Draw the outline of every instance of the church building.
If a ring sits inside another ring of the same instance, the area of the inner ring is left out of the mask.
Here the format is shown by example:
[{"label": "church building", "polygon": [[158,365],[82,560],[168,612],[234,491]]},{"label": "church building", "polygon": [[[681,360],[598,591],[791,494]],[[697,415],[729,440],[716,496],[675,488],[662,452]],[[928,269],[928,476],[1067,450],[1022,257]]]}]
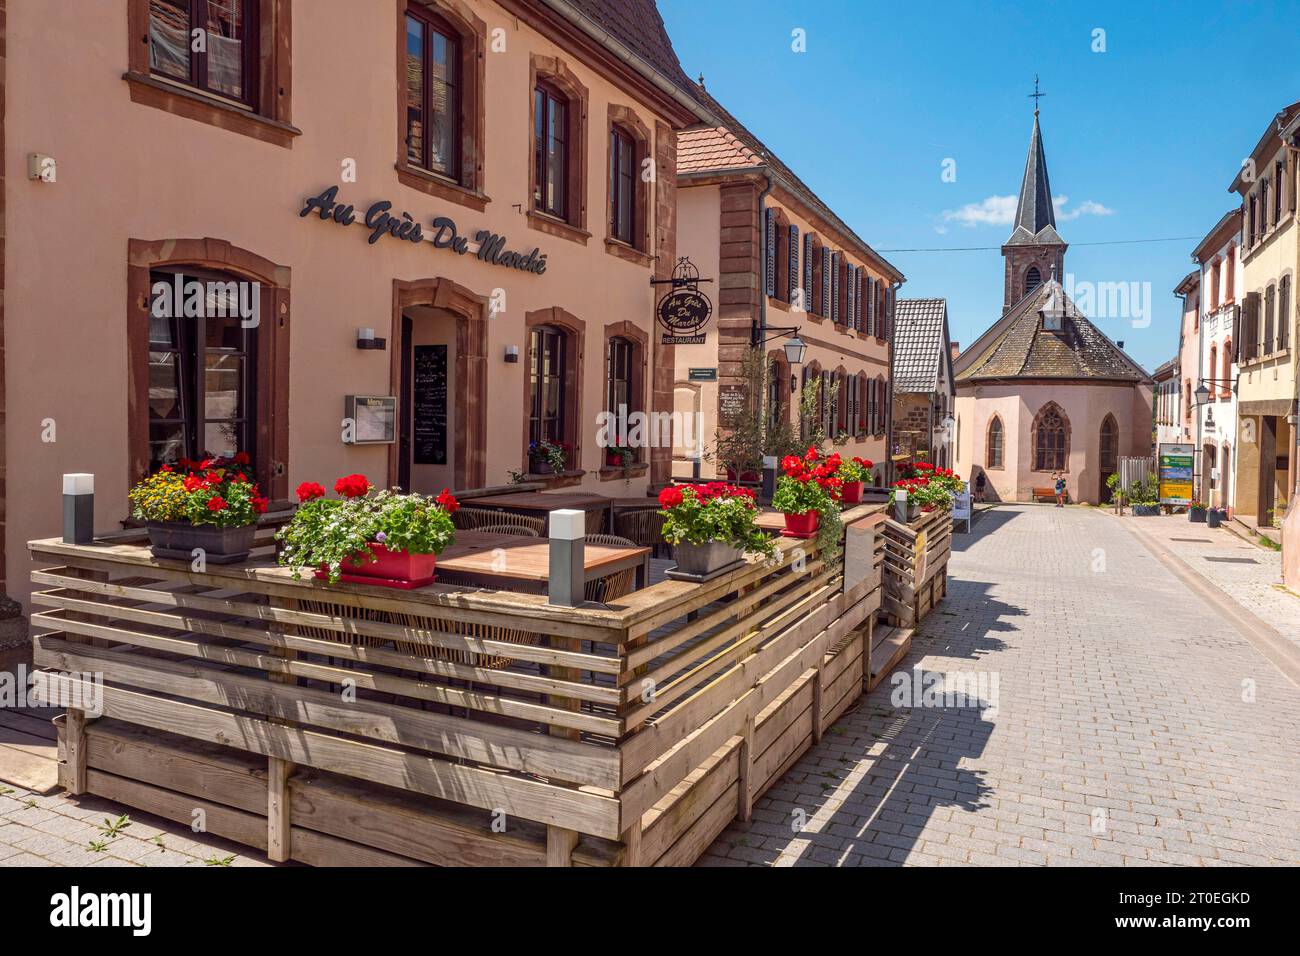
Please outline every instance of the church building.
[{"label": "church building", "polygon": [[1030,501],[1053,485],[1053,476],[1060,471],[1066,479],[1070,501],[1105,502],[1109,497],[1107,478],[1117,472],[1119,457],[1151,455],[1153,381],[1148,373],[1079,311],[1061,286],[1067,245],[1057,230],[1037,109],[1012,232],[1004,247],[1004,298],[1001,317],[955,360],[957,450],[953,468],[973,481],[984,472],[986,500]]}]

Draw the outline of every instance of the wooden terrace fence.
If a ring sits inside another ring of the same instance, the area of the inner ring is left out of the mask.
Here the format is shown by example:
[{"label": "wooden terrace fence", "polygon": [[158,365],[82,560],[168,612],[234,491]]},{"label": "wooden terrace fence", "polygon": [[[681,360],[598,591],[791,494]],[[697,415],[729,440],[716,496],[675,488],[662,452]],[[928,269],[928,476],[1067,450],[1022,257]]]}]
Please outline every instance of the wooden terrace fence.
[{"label": "wooden terrace fence", "polygon": [[73,701],[60,728],[60,780],[71,793],[93,793],[188,825],[202,809],[208,831],[266,851],[272,859],[331,865],[683,865],[693,862],[732,819],[747,817],[755,799],[794,762],[862,691],[865,645],[882,598],[882,565],[897,561],[894,532],[881,533],[880,505],[849,509],[846,558],[830,563],[805,550],[807,542],[778,538],[779,565],[751,565],[704,584],[668,580],[602,605],[552,607],[545,596],[439,585],[407,592],[364,585],[296,581],[261,548],[247,564],[191,569],[188,563],[154,559],[144,542],[119,539],[76,546],[54,539],[33,542],[37,665],[48,670],[52,702]]}]

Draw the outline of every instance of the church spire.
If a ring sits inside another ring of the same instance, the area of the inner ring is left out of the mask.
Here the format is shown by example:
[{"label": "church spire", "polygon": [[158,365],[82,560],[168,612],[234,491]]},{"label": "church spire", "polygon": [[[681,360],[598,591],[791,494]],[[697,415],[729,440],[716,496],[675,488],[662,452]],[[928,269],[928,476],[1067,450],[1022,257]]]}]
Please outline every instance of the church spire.
[{"label": "church spire", "polygon": [[1064,274],[1063,261],[1067,245],[1057,232],[1051,190],[1039,120],[1038,100],[1045,95],[1039,89],[1036,75],[1034,93],[1029,94],[1035,101],[1033,128],[1018,199],[1012,233],[1002,248],[1005,263],[1003,309],[1007,309],[1048,280],[1049,275],[1058,280]]},{"label": "church spire", "polygon": [[1023,228],[1032,238],[1048,226],[1055,227],[1055,222],[1050,185],[1038,116],[1040,111],[1035,107],[1032,134],[1017,206],[1013,236]]}]

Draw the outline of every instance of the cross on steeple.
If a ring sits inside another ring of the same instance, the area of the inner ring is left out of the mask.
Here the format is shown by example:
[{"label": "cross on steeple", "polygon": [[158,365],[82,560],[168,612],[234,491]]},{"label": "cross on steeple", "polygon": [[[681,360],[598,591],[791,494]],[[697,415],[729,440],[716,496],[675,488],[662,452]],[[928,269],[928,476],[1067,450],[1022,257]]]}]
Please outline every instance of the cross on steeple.
[{"label": "cross on steeple", "polygon": [[1035,74],[1035,90],[1032,94],[1028,94],[1029,97],[1035,99],[1035,104],[1034,113],[1037,117],[1039,113],[1039,99],[1047,94],[1041,93],[1039,90],[1039,78],[1038,74]]}]

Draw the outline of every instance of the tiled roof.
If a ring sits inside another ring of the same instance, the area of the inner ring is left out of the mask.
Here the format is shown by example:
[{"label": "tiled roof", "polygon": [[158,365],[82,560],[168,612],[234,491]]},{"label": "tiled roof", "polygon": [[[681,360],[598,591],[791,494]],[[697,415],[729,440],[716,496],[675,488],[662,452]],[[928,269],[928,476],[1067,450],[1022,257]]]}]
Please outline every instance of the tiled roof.
[{"label": "tiled roof", "polygon": [[655,69],[680,87],[692,85],[682,69],[654,0],[570,0],[571,4]]},{"label": "tiled roof", "polygon": [[937,390],[940,369],[947,343],[947,319],[946,300],[942,298],[897,299],[895,313],[893,381],[895,393],[929,393]]},{"label": "tiled roof", "polygon": [[[1003,329],[974,361],[958,375],[958,384],[984,379],[1009,379],[1016,378],[1123,381],[1139,382],[1150,377],[1080,312],[1056,280],[1049,280],[1024,297],[999,322]],[[1042,329],[1041,313],[1051,299],[1063,313],[1062,330],[1058,332]]]},{"label": "tiled roof", "polygon": [[726,129],[709,127],[696,127],[680,132],[677,142],[678,173],[761,166],[762,160]]}]

